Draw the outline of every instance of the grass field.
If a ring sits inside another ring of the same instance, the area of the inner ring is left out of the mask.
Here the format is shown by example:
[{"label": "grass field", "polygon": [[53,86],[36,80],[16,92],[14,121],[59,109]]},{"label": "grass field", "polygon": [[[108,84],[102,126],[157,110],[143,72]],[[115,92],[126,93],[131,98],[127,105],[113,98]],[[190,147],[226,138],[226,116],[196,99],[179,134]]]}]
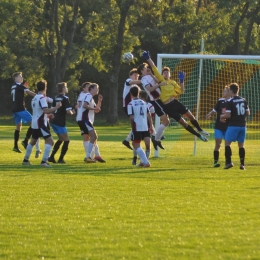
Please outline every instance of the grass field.
[{"label": "grass field", "polygon": [[[132,151],[122,146],[121,142],[128,132],[130,127],[96,127],[99,137],[99,145],[102,156],[107,160],[106,164],[83,164],[84,155],[82,143],[77,127],[69,127],[71,141],[66,158],[67,165],[56,165],[47,169],[39,167],[40,159],[31,158],[32,166],[21,166],[23,155],[12,152],[13,144],[13,126],[2,125],[0,129],[0,165],[1,169],[0,178],[0,259],[260,259],[260,209],[259,205],[260,187],[259,153],[255,148],[256,141],[248,141],[247,151],[253,155],[246,159],[246,171],[240,171],[236,146],[233,146],[234,168],[227,170],[223,170],[224,152],[221,153],[221,168],[212,168],[212,157],[214,144],[211,138],[204,153],[200,151],[199,156],[191,156],[190,147],[191,143],[165,141],[166,150],[160,152],[160,157],[149,159],[153,167],[144,169],[131,166]],[[197,146],[202,147],[204,143],[200,142]],[[26,132],[24,128],[21,137]]]}]

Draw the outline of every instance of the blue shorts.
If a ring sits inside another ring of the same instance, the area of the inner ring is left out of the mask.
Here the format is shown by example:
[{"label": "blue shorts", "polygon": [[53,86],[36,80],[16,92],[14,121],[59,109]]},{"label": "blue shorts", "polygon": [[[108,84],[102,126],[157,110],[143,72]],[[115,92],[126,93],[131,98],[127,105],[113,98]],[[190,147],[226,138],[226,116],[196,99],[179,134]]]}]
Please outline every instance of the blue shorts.
[{"label": "blue shorts", "polygon": [[23,110],[25,111],[15,112],[14,111],[13,116],[14,118],[15,124],[17,124],[21,123],[21,122],[25,124],[31,122],[32,120],[32,116],[27,110]]},{"label": "blue shorts", "polygon": [[51,124],[53,131],[57,134],[66,134],[68,132],[66,127],[59,126],[54,124]]},{"label": "blue shorts", "polygon": [[243,143],[245,140],[246,132],[246,128],[244,125],[243,127],[237,126],[228,126],[225,136],[225,140],[229,142],[233,142],[238,141],[239,143]]},{"label": "blue shorts", "polygon": [[221,130],[217,129],[214,129],[214,135],[215,139],[224,139],[225,137],[225,135],[226,131]]}]

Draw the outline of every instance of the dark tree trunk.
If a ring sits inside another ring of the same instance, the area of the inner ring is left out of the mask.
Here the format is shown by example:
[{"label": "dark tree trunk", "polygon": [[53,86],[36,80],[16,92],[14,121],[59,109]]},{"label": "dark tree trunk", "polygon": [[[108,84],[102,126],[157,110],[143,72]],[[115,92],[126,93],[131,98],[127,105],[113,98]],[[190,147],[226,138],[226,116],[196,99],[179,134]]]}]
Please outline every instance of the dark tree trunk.
[{"label": "dark tree trunk", "polygon": [[108,123],[114,124],[117,122],[118,118],[118,80],[120,68],[121,58],[122,49],[123,43],[123,39],[125,28],[125,24],[128,12],[130,8],[134,3],[134,0],[130,0],[124,1],[117,0],[118,5],[120,8],[120,19],[119,23],[118,28],[117,42],[114,49],[114,61],[112,62],[113,66],[113,71],[112,69],[111,75],[109,79],[110,84],[109,101],[109,112],[107,120]]},{"label": "dark tree trunk", "polygon": [[[75,0],[73,4],[73,17],[72,22],[69,22],[66,10],[66,1],[64,4],[64,11],[65,9],[64,19],[59,27],[60,22],[58,9],[59,7],[59,0],[53,0],[52,3],[50,1],[46,2],[46,6],[49,6],[50,9],[48,10],[50,14],[49,16],[50,26],[49,31],[49,35],[46,39],[46,47],[48,51],[49,55],[48,56],[50,69],[51,81],[48,85],[50,90],[49,91],[53,97],[56,93],[56,83],[63,81],[65,75],[66,69],[70,54],[71,47],[73,42],[75,32],[77,25],[78,14],[79,10],[79,6],[80,0]],[[64,40],[67,44],[63,45]]]},{"label": "dark tree trunk", "polygon": [[251,16],[249,17],[251,18],[250,21],[249,25],[247,29],[246,42],[244,52],[245,55],[248,55],[249,53],[249,48],[251,41],[251,35],[254,23],[255,23],[257,16],[260,11],[260,3],[257,4],[259,5],[257,5],[255,10],[253,11]]},{"label": "dark tree trunk", "polygon": [[240,54],[240,36],[239,29],[241,24],[245,18],[248,10],[249,8],[249,2],[246,2],[243,8],[242,14],[240,18],[237,22],[235,27],[234,36],[234,47],[235,53],[233,53],[237,55]]}]

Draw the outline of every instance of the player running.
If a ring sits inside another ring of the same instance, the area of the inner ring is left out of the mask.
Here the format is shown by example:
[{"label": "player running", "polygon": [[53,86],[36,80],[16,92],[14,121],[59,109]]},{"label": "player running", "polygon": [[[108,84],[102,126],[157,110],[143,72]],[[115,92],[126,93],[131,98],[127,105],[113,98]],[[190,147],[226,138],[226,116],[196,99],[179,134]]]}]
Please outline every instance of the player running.
[{"label": "player running", "polygon": [[225,137],[226,130],[228,125],[227,122],[221,122],[220,117],[223,113],[224,115],[226,111],[226,105],[227,101],[230,97],[230,92],[228,86],[226,86],[223,91],[223,97],[218,99],[218,100],[213,109],[213,110],[206,115],[206,119],[209,119],[213,114],[217,113],[217,117],[215,123],[214,129],[215,145],[213,156],[214,156],[214,167],[220,167],[219,158],[219,153],[222,141]]},{"label": "player running", "polygon": [[32,121],[32,137],[30,143],[27,145],[26,152],[22,165],[31,165],[29,161],[30,156],[32,152],[33,147],[36,143],[39,138],[42,137],[45,139],[45,147],[42,159],[40,165],[46,167],[51,167],[47,162],[48,157],[52,146],[53,146],[54,142],[46,123],[45,115],[53,112],[58,109],[62,106],[61,102],[57,102],[55,107],[49,109],[45,96],[46,96],[47,82],[45,81],[39,81],[37,85],[38,94],[36,94],[31,103],[33,112]]},{"label": "player running", "polygon": [[[176,99],[177,96],[184,93],[185,89],[184,86],[185,72],[179,72],[178,75],[181,85],[181,87],[173,80],[170,79],[170,70],[167,66],[162,69],[162,76],[159,72],[157,68],[151,58],[148,51],[144,51],[142,55],[147,61],[151,67],[156,77],[161,83],[164,82],[167,84],[162,85],[161,90],[160,99],[163,103],[165,108],[165,112],[172,118],[183,126],[187,131],[201,139],[202,141],[206,142],[209,140],[204,136],[209,136],[209,133],[203,130],[194,116],[189,109]],[[181,115],[182,115],[189,119],[191,123],[197,130],[197,132],[183,119]]]},{"label": "player running", "polygon": [[228,118],[228,125],[227,130],[225,136],[225,151],[226,165],[223,169],[228,169],[234,166],[231,159],[232,153],[231,147],[231,143],[237,141],[239,149],[240,167],[241,170],[245,170],[244,162],[245,158],[245,151],[244,144],[246,133],[246,118],[250,115],[250,111],[246,100],[238,95],[239,91],[239,85],[236,83],[230,83],[229,88],[232,96],[227,102],[226,113],[221,115],[220,118],[223,123]]},{"label": "player running", "polygon": [[65,94],[69,93],[68,92],[67,84],[66,82],[62,82],[57,84],[57,90],[59,94],[54,98],[52,106],[56,106],[57,103],[61,101],[62,105],[59,109],[54,112],[54,118],[50,120],[51,126],[53,130],[57,135],[59,139],[56,142],[53,148],[51,155],[48,159],[48,162],[56,163],[55,157],[54,157],[60,146],[63,143],[59,159],[57,163],[64,164],[65,164],[64,157],[66,154],[70,140],[69,141],[68,132],[66,126],[66,116],[67,114],[71,115],[75,114],[75,111],[73,110],[68,98]]},{"label": "player running", "polygon": [[[27,123],[31,123],[32,117],[32,115],[26,110],[25,105],[24,95],[25,93],[29,95],[34,97],[36,94],[28,89],[28,82],[23,83],[23,79],[22,72],[17,72],[12,75],[14,82],[11,89],[12,103],[12,111],[16,127],[14,134],[14,146],[13,151],[17,152],[18,153],[22,153],[18,146],[18,144],[21,128],[22,130],[22,123],[26,124]],[[32,133],[32,129],[30,125],[27,131],[25,139],[21,142],[25,149],[26,149],[27,145]]]},{"label": "player running", "polygon": [[[137,166],[144,167],[150,167],[150,163],[148,160],[147,156],[144,152],[142,148],[140,146],[141,140],[145,140],[145,143],[150,143],[150,134],[153,130],[153,126],[151,116],[149,111],[148,110],[147,103],[142,100],[139,98],[139,94],[140,88],[136,86],[133,86],[130,90],[130,92],[133,98],[131,102],[128,104],[127,109],[131,124],[132,128],[132,136],[133,146],[136,151],[136,152],[140,158],[141,163]],[[149,124],[148,126],[148,122],[149,120]]]},{"label": "player running", "polygon": [[[124,111],[126,114],[127,116],[127,106],[132,99],[130,92],[131,87],[137,84],[141,84],[141,80],[138,80],[139,75],[136,68],[133,68],[129,73],[129,77],[125,82],[123,92],[123,107]],[[128,148],[132,150],[133,150],[130,144],[131,137],[132,133],[132,131],[131,130],[128,136],[127,136],[125,140],[122,141],[122,144],[126,146]]]}]

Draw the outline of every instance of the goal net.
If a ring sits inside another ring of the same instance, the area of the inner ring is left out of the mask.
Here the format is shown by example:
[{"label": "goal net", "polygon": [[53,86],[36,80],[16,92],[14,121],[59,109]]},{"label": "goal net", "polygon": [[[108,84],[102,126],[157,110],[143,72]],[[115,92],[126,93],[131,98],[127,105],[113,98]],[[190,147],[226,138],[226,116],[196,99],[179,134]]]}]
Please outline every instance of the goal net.
[{"label": "goal net", "polygon": [[[186,72],[185,83],[185,93],[178,98],[194,115],[204,130],[210,133],[209,142],[203,142],[199,139],[185,130],[182,126],[172,119],[170,124],[166,129],[164,134],[165,138],[163,143],[166,149],[155,153],[157,157],[160,152],[160,156],[180,156],[197,155],[212,158],[215,143],[214,134],[214,126],[216,115],[206,121],[205,116],[211,111],[219,98],[221,98],[224,87],[230,83],[235,82],[239,84],[240,90],[239,95],[245,98],[248,102],[251,114],[248,118],[247,127],[247,134],[245,146],[251,148],[246,150],[246,157],[259,157],[260,153],[260,126],[259,122],[260,110],[260,56],[246,56],[198,54],[176,54],[158,54],[157,59],[157,65],[159,72],[165,66],[170,67],[172,78],[177,82],[179,82],[177,75],[180,70]],[[238,158],[237,144],[232,144],[233,156]],[[223,140],[220,154],[220,158],[224,158],[224,142]],[[159,125],[159,119],[156,117],[155,128]],[[183,118],[189,123],[188,118]]]}]

